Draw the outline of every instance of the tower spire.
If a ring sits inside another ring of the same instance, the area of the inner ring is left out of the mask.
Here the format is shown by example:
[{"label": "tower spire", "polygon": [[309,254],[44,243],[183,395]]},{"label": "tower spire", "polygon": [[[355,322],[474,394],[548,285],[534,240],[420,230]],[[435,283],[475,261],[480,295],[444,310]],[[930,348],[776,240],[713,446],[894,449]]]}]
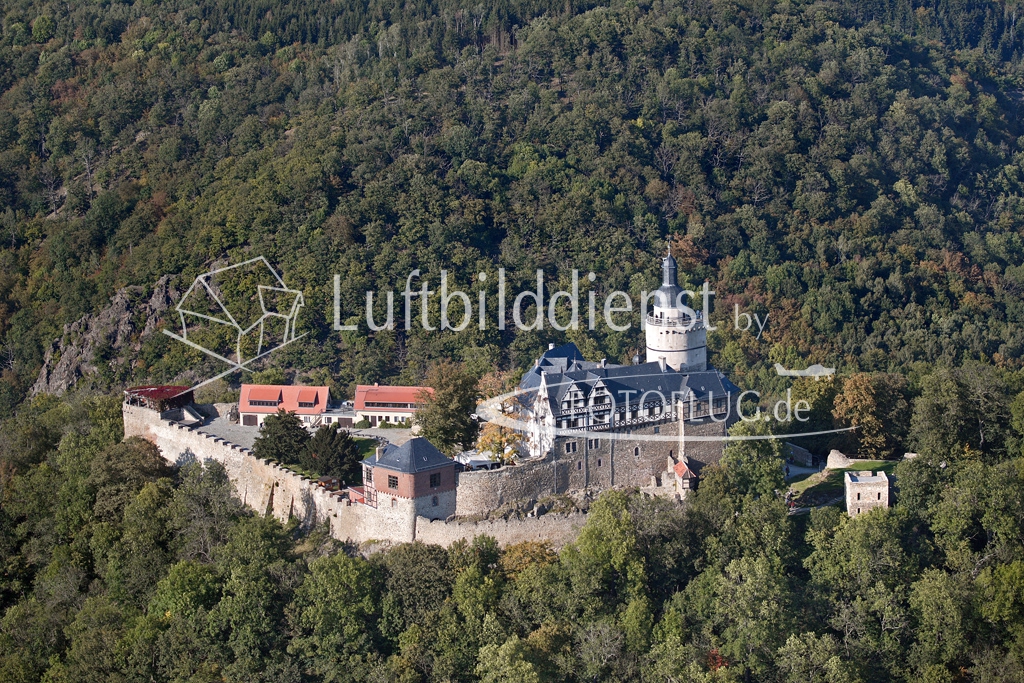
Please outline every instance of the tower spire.
[{"label": "tower spire", "polygon": [[676,261],[671,254],[671,249],[669,246],[669,253],[663,260],[663,286],[667,286],[674,287],[678,286],[677,277],[677,265]]}]

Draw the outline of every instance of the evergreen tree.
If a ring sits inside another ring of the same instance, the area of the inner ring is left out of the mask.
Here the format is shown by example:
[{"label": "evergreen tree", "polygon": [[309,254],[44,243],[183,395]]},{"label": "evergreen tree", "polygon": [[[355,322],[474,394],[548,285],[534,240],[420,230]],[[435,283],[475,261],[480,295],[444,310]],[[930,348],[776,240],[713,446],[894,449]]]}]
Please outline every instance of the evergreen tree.
[{"label": "evergreen tree", "polygon": [[359,483],[361,474],[360,453],[357,442],[353,439],[348,431],[339,429],[338,424],[322,425],[306,444],[299,456],[299,464],[305,469],[323,476],[333,476],[349,484]]},{"label": "evergreen tree", "polygon": [[274,460],[284,464],[290,464],[299,463],[301,455],[310,439],[310,435],[297,416],[282,409],[275,414],[267,416],[263,424],[260,434],[256,439],[254,445],[254,453],[258,458]]}]

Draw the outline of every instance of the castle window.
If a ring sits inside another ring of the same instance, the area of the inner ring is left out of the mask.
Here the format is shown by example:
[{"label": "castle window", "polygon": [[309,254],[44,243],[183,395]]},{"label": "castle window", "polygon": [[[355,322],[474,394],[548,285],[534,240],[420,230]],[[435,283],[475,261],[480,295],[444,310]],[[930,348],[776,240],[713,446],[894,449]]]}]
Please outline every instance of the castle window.
[{"label": "castle window", "polygon": [[439,487],[441,484],[441,473],[435,473],[430,475],[429,483],[430,487],[435,488]]},{"label": "castle window", "polygon": [[397,507],[397,499],[393,498],[391,500],[391,506],[393,507]]},{"label": "castle window", "polygon": [[634,456],[639,458],[640,456],[640,450],[639,446],[638,446],[634,448]]},{"label": "castle window", "polygon": [[654,434],[659,434],[660,432],[660,427],[654,427]]},{"label": "castle window", "polygon": [[673,457],[673,451],[670,449],[668,453],[668,457],[671,458]]},{"label": "castle window", "polygon": [[388,477],[388,489],[398,489],[398,477],[390,475]]},{"label": "castle window", "polygon": [[877,497],[878,500],[882,499],[881,498],[881,494],[882,493],[878,492]]},{"label": "castle window", "polygon": [[432,497],[432,506],[436,507],[437,506],[439,505],[439,499],[436,495]]},{"label": "castle window", "polygon": [[565,443],[565,453],[569,454],[577,452],[577,441],[570,441]]},{"label": "castle window", "polygon": [[582,461],[578,461],[577,464],[577,470],[582,470]]},{"label": "castle window", "polygon": [[601,467],[602,465],[602,459],[598,458],[597,461],[597,467]]},{"label": "castle window", "polygon": [[588,439],[588,448],[593,449],[599,448],[600,446],[600,440],[598,439]]},{"label": "castle window", "polygon": [[857,493],[857,500],[861,500],[861,494],[859,493]]}]

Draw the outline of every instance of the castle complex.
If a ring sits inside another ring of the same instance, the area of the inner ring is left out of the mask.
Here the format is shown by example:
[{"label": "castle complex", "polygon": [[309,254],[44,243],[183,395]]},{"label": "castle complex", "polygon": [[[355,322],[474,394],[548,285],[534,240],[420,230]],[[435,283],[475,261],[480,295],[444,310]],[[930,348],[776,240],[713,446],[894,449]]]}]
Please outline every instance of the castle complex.
[{"label": "castle complex", "polygon": [[686,436],[725,437],[728,427],[739,418],[730,410],[739,390],[720,372],[707,365],[706,332],[703,316],[682,304],[683,291],[678,285],[676,260],[670,255],[663,260],[663,284],[655,293],[654,312],[645,319],[647,362],[619,365],[584,360],[574,343],[547,350],[521,380],[520,409],[524,417],[529,454],[533,458],[549,457],[565,463],[571,490],[600,490],[616,486],[665,486],[680,462],[692,473],[720,459],[724,441],[687,440]]},{"label": "castle complex", "polygon": [[549,507],[540,502],[560,496],[579,497],[617,487],[635,487],[654,495],[681,498],[697,483],[701,467],[719,461],[728,427],[739,418],[730,409],[739,391],[723,374],[707,365],[706,329],[702,315],[683,305],[673,257],[663,259],[663,284],[655,293],[655,310],[646,319],[647,362],[621,365],[585,360],[574,344],[548,349],[522,379],[517,397],[525,446],[516,463],[491,470],[465,471],[422,437],[382,448],[363,462],[363,485],[334,492],[273,462],[259,459],[249,450],[203,431],[202,424],[184,421],[185,406],[157,403],[133,389],[126,392],[124,411],[125,435],[153,440],[168,460],[180,463],[184,457],[223,463],[241,499],[253,509],[285,519],[296,516],[306,524],[329,522],[334,537],[355,542],[420,540],[443,544],[485,533],[503,543],[547,539],[559,544],[572,539],[585,519],[581,514],[543,514]]}]

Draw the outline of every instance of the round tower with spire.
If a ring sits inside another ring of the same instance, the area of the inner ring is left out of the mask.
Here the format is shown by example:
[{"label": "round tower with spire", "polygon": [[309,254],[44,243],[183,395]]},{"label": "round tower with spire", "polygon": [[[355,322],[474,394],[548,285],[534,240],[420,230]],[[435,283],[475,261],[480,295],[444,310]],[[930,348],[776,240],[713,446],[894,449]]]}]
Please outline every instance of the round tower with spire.
[{"label": "round tower with spire", "polygon": [[698,372],[707,370],[706,328],[701,312],[695,312],[696,317],[689,316],[691,312],[682,307],[693,302],[680,295],[684,291],[678,286],[677,275],[678,267],[670,249],[662,264],[663,284],[654,294],[654,310],[646,319],[646,330],[647,362],[664,361],[669,367],[682,372]]}]

